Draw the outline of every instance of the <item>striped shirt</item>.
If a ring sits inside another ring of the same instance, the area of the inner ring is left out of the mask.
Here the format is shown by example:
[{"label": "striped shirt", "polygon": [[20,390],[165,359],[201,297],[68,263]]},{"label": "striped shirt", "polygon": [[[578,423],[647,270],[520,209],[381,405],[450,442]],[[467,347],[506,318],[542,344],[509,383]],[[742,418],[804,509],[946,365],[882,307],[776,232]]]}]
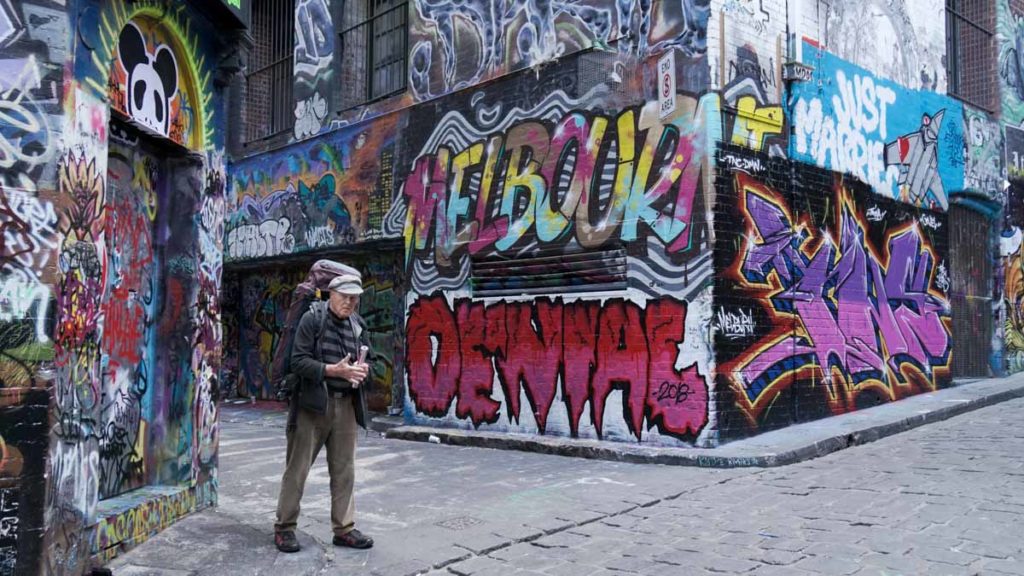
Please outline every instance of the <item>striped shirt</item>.
[{"label": "striped shirt", "polygon": [[[335,315],[332,311],[328,311],[329,321],[325,329],[321,343],[323,356],[322,361],[326,364],[334,364],[342,360],[348,353],[353,363],[358,359],[358,344],[355,337],[350,319],[342,319]],[[344,379],[331,377],[326,377],[325,381],[329,390],[334,391],[343,391],[353,389],[352,383]]]}]

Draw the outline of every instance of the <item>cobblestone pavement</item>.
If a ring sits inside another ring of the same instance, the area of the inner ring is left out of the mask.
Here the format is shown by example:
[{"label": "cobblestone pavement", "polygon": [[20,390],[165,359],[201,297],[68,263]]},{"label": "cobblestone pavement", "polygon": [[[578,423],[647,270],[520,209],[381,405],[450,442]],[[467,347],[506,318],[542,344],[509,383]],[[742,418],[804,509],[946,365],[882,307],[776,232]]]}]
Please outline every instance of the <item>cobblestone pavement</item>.
[{"label": "cobblestone pavement", "polygon": [[802,574],[1024,574],[1024,400],[1015,400],[805,463],[753,473],[525,543],[520,543],[446,567],[448,574],[543,574],[565,576],[621,573],[658,574],[728,573],[797,575]]},{"label": "cobblestone pavement", "polygon": [[328,482],[323,457],[313,469],[303,502],[300,540],[305,549],[297,555],[278,554],[271,544],[271,522],[283,460],[283,432],[279,416],[255,409],[226,409],[222,424],[220,508],[188,517],[112,563],[115,575],[282,574],[476,575],[541,574],[552,576],[627,574],[685,575],[706,573],[757,574],[1024,574],[1024,399],[1010,401],[803,463],[780,468],[717,470],[584,460],[545,455],[361,437],[357,460],[357,523],[378,541],[368,553],[330,546]]}]

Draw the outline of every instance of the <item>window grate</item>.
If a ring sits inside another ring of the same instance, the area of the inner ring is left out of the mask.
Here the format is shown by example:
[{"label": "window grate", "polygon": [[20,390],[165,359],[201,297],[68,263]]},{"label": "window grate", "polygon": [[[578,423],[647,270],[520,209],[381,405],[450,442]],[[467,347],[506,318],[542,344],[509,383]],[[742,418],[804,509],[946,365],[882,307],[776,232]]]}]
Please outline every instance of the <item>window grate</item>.
[{"label": "window grate", "polygon": [[952,96],[989,112],[995,111],[997,103],[996,58],[993,28],[995,24],[995,3],[984,0],[946,0],[947,56],[947,92]]},{"label": "window grate", "polygon": [[252,5],[251,33],[254,41],[245,77],[243,119],[244,128],[243,141],[247,144],[266,139],[291,130],[294,123],[293,83],[294,57],[294,27],[295,17],[294,0],[259,0]]},{"label": "window grate", "polygon": [[342,73],[341,108],[346,109],[385,98],[405,90],[407,82],[408,26],[408,0],[368,0],[364,10],[359,13],[349,13],[346,18],[357,20],[339,34],[342,51]]},{"label": "window grate", "polygon": [[627,255],[624,247],[614,247],[606,249],[571,253],[547,251],[536,252],[524,257],[508,258],[493,256],[485,258],[473,258],[470,282],[474,297],[482,298],[527,295],[539,295],[560,293],[624,291],[627,286]]}]

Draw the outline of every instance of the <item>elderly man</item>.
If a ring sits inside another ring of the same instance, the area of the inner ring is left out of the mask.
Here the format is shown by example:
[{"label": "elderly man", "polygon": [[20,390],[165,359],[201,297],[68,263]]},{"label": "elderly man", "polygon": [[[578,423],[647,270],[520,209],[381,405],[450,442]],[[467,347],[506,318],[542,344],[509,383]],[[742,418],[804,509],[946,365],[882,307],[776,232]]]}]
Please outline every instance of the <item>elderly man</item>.
[{"label": "elderly man", "polygon": [[288,429],[286,465],[281,484],[275,528],[275,545],[283,552],[295,552],[300,549],[295,533],[304,486],[310,468],[322,447],[326,446],[331,492],[331,518],[335,545],[363,549],[372,547],[374,541],[354,528],[354,458],[358,425],[365,427],[365,405],[360,386],[369,374],[369,366],[364,359],[369,346],[365,326],[357,313],[362,287],[360,276],[344,274],[329,283],[329,302],[314,302],[300,320],[293,346],[290,369],[300,380],[293,399],[297,410],[294,428]]}]

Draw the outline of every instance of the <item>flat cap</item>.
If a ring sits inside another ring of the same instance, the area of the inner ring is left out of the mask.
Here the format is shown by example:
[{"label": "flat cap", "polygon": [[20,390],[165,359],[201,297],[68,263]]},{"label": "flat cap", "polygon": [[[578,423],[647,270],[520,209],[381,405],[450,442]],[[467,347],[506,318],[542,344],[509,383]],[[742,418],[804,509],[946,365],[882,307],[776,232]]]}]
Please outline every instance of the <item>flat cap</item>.
[{"label": "flat cap", "polygon": [[333,279],[328,286],[329,291],[345,295],[361,295],[363,291],[361,279],[359,276],[348,274],[342,274]]}]

